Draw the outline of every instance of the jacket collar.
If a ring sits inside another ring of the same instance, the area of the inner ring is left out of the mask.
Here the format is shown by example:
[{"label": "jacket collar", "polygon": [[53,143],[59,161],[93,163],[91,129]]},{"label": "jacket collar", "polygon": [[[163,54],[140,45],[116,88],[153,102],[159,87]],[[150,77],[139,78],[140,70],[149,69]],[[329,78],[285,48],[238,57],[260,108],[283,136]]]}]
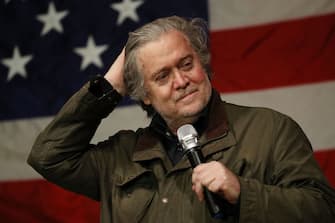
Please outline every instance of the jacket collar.
[{"label": "jacket collar", "polygon": [[[209,105],[208,125],[204,132],[199,140],[202,145],[206,145],[210,144],[210,146],[205,146],[202,150],[204,157],[230,147],[236,143],[236,139],[232,133],[229,129],[225,108],[225,102],[222,101],[219,94],[213,89],[212,99]],[[159,158],[165,163],[169,163],[164,161],[168,159],[166,153],[159,139],[159,135],[149,127],[142,130],[134,149],[133,156],[133,161],[145,161]],[[181,165],[185,162],[179,162],[176,167],[177,167],[181,164]],[[224,138],[224,140],[220,140],[220,144],[216,141]]]}]

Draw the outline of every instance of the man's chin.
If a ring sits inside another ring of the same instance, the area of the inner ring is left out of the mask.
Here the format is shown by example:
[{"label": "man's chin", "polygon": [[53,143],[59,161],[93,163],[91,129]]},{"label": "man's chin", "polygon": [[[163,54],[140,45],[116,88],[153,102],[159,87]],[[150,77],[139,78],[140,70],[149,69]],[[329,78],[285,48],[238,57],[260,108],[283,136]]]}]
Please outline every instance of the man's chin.
[{"label": "man's chin", "polygon": [[187,119],[192,118],[190,119],[197,118],[201,113],[202,109],[189,109],[191,110],[187,110],[183,111],[181,116]]}]

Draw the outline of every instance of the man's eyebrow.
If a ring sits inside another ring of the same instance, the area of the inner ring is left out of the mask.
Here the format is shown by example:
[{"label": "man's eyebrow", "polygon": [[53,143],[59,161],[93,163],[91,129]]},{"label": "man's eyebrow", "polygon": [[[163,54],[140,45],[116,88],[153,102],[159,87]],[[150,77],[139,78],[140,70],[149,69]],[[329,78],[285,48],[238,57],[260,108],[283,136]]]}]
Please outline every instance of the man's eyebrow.
[{"label": "man's eyebrow", "polygon": [[[188,54],[184,56],[179,59],[177,63],[177,66],[181,66],[179,65],[184,62],[186,60],[190,58],[191,59],[193,59],[193,55],[192,54]],[[152,72],[150,76],[153,78],[162,72],[168,70],[169,68],[165,66],[166,67],[163,67],[159,69],[156,71]]]},{"label": "man's eyebrow", "polygon": [[168,67],[163,67],[159,69],[158,70],[153,72],[150,76],[153,78],[154,78],[158,75],[164,71],[168,70]]},{"label": "man's eyebrow", "polygon": [[179,64],[183,62],[188,59],[193,59],[193,55],[191,54],[189,54],[183,57],[179,60]]}]

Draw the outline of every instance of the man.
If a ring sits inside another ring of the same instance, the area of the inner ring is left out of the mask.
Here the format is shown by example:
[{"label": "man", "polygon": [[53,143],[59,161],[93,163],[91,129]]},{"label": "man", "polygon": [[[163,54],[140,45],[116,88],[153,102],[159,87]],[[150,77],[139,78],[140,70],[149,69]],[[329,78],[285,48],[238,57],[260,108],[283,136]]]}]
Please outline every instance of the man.
[{"label": "man", "polygon": [[[101,222],[293,222],[335,222],[335,193],[326,180],[313,157],[313,153],[308,140],[297,124],[285,115],[265,108],[250,108],[222,102],[218,94],[212,87],[210,81],[210,58],[207,41],[207,33],[203,23],[200,19],[187,20],[175,16],[156,20],[130,34],[125,50],[121,53],[104,77],[98,77],[88,83],[67,102],[55,118],[36,140],[28,160],[30,164],[47,179],[67,189],[85,195],[101,202]],[[101,120],[112,112],[116,105],[124,95],[129,95],[140,103],[152,118],[152,122],[148,127],[134,131],[121,131],[95,146],[89,143]],[[192,170],[190,163],[184,156],[176,137],[176,132],[179,127],[188,123],[194,125],[200,136],[201,151],[206,161]],[[204,187],[213,194],[223,214],[222,218],[216,219],[211,216],[204,201]]]}]

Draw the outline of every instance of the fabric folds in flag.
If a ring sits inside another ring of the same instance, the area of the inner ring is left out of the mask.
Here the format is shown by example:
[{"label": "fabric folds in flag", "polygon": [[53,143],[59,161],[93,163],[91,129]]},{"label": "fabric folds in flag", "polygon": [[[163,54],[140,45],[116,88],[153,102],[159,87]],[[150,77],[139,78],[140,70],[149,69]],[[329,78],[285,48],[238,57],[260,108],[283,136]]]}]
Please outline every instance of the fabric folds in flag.
[{"label": "fabric folds in flag", "polygon": [[[173,15],[188,17],[201,17],[208,21],[212,56],[213,84],[224,100],[237,104],[270,107],[290,116],[299,123],[311,141],[315,156],[330,183],[335,187],[335,99],[335,2],[331,0],[261,0],[247,1],[213,0],[203,1],[181,0],[104,0],[100,1],[76,0],[72,1],[58,0],[30,1],[20,0],[2,0],[0,4],[0,212],[0,222],[84,222],[99,222],[99,204],[85,197],[64,190],[46,181],[27,165],[26,159],[35,138],[72,94],[76,91],[93,75],[104,74],[124,46],[129,32],[142,25],[157,18]],[[103,121],[92,142],[103,140],[120,129],[134,129],[147,125],[148,121],[144,112],[129,99],[124,99],[110,117]]]}]

